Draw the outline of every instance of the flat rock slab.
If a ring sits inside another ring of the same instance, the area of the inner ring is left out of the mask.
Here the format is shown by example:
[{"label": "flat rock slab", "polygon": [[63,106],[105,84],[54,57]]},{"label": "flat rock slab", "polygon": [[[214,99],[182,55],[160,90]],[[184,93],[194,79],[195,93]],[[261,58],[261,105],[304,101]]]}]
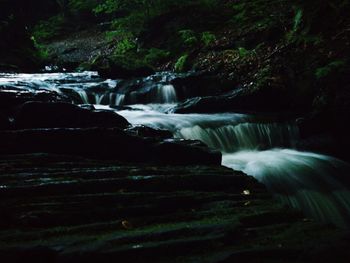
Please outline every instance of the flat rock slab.
[{"label": "flat rock slab", "polygon": [[349,239],[344,239],[342,231],[330,226],[321,226],[303,217],[300,213],[278,205],[256,180],[242,173],[218,166],[152,166],[125,164],[109,161],[97,161],[76,157],[42,154],[0,156],[0,254],[1,262],[287,262],[341,262],[349,257]]}]

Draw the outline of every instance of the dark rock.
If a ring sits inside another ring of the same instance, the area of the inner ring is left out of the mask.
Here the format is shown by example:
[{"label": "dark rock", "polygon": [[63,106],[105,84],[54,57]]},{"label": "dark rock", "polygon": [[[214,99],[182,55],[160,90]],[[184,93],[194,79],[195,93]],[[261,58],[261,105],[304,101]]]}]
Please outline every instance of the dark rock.
[{"label": "dark rock", "polygon": [[172,139],[167,140],[157,144],[156,149],[157,154],[161,163],[184,164],[195,164],[199,160],[203,161],[203,163],[208,165],[213,164],[221,164],[221,160],[222,156],[220,152],[215,150],[210,150],[206,145],[199,141],[188,141]]},{"label": "dark rock", "polygon": [[86,156],[91,158],[115,160],[140,163],[183,164],[210,164],[221,165],[221,153],[211,150],[203,144],[179,140],[163,141],[131,135],[119,129],[88,128],[90,129],[46,129],[24,130],[8,131],[0,132],[0,154],[48,153],[81,156]]},{"label": "dark rock", "polygon": [[[349,239],[343,236],[345,231],[329,226],[322,226],[309,220],[305,220],[300,213],[277,204],[267,192],[264,186],[245,174],[220,166],[162,166],[123,164],[114,162],[45,154],[35,155],[0,156],[0,207],[2,214],[0,218],[0,255],[3,262],[85,263],[90,262],[139,262],[203,262],[203,258],[209,262],[258,262],[262,259],[267,262],[301,262],[334,262],[338,262],[332,253],[336,250],[336,257],[349,258]],[[252,194],[246,196],[241,193],[248,188]],[[172,258],[168,255],[179,255]]]},{"label": "dark rock", "polygon": [[15,73],[20,71],[18,67],[18,66],[10,64],[8,64],[0,63],[0,72],[11,73]]},{"label": "dark rock", "polygon": [[10,128],[10,122],[8,116],[7,116],[1,112],[0,113],[0,130],[5,130]]},{"label": "dark rock", "polygon": [[189,98],[194,97],[213,96],[218,95],[233,89],[237,86],[237,83],[233,81],[223,79],[218,77],[200,73],[196,74],[182,77],[178,77],[172,80],[171,83],[175,88],[178,96],[180,100]]},{"label": "dark rock", "polygon": [[129,124],[125,118],[111,111],[93,111],[81,108],[75,105],[67,103],[52,103],[28,102],[20,106],[14,120],[14,127],[18,129],[37,128],[73,128],[96,127],[111,127],[125,128],[129,126]]},{"label": "dark rock", "polygon": [[145,126],[141,125],[137,126],[134,126],[130,128],[126,129],[126,131],[127,133],[142,137],[156,138],[163,139],[168,139],[173,137],[173,134],[169,131],[165,130],[155,129]]},{"label": "dark rock", "polygon": [[237,89],[232,92],[224,94],[225,95],[216,96],[198,97],[190,99],[179,105],[175,109],[175,113],[205,113],[222,112],[239,111],[268,112],[285,110],[289,110],[289,105],[288,98],[284,95],[282,90],[271,88],[266,88],[259,90],[253,90],[241,88],[242,89]]},{"label": "dark rock", "polygon": [[57,92],[45,90],[36,90],[36,91],[28,89],[29,90],[23,89],[19,89],[7,87],[0,87],[0,109],[7,109],[15,107],[29,101],[52,102],[70,102],[69,98],[65,96],[58,94]]},{"label": "dark rock", "polygon": [[145,77],[151,75],[155,73],[154,70],[146,66],[143,66],[129,67],[117,64],[109,60],[107,61],[99,61],[92,65],[91,68],[92,70],[97,71],[102,78],[121,79],[128,79],[132,78]]},{"label": "dark rock", "polygon": [[310,114],[297,120],[301,140],[297,143],[297,148],[301,150],[314,151],[325,154],[332,155],[350,162],[348,151],[350,146],[349,131],[349,127],[344,123],[348,123],[347,119],[346,112],[335,112],[331,110],[328,111]]}]

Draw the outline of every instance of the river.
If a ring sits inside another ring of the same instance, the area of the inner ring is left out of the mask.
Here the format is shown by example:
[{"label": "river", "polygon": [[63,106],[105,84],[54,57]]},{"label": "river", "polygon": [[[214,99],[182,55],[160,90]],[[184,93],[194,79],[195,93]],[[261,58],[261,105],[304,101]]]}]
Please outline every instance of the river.
[{"label": "river", "polygon": [[115,111],[126,118],[132,125],[144,125],[159,129],[170,130],[175,138],[200,140],[212,148],[220,150],[223,155],[222,164],[235,170],[242,171],[254,177],[265,185],[281,202],[303,211],[307,216],[323,222],[330,222],[342,227],[350,227],[350,188],[345,177],[350,176],[350,164],[330,156],[309,152],[297,151],[294,147],[299,138],[298,130],[294,121],[284,122],[275,121],[270,117],[259,115],[235,113],[200,114],[176,114],[172,112],[178,101],[176,90],[169,82],[176,76],[170,73],[160,73],[144,79],[127,82],[120,80],[105,80],[100,78],[96,72],[83,72],[81,73],[9,74],[0,74],[0,88],[5,89],[26,90],[35,91],[41,89],[52,90],[70,97],[74,104],[94,104],[95,108]]}]

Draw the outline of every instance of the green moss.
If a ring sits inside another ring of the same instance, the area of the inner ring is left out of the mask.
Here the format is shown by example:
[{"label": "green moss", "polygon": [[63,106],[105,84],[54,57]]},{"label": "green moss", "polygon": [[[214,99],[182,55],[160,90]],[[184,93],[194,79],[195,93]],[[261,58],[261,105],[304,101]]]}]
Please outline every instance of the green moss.
[{"label": "green moss", "polygon": [[[99,1],[97,0],[70,0],[68,6],[71,11],[89,11],[97,7]],[[69,2],[67,1],[61,1],[64,2]]]},{"label": "green moss", "polygon": [[127,53],[127,52],[132,50],[136,48],[136,43],[132,40],[128,38],[125,38],[119,41],[118,42],[114,51],[114,54],[117,55],[123,55]]},{"label": "green moss", "polygon": [[244,57],[248,56],[250,53],[250,51],[249,51],[243,47],[239,47],[238,50],[239,56],[243,58]]},{"label": "green moss", "polygon": [[49,54],[48,50],[45,45],[41,44],[39,44],[36,40],[34,36],[32,36],[31,39],[33,41],[34,47],[35,47],[37,52],[36,56],[41,60],[47,60],[49,58]]},{"label": "green moss", "polygon": [[191,48],[198,44],[198,39],[194,31],[189,29],[185,29],[187,30],[180,30],[178,33],[183,43],[186,48]]},{"label": "green moss", "polygon": [[216,41],[216,36],[212,33],[208,31],[202,33],[201,40],[205,46],[209,46],[210,45]]},{"label": "green moss", "polygon": [[183,55],[179,58],[175,64],[174,68],[176,72],[181,72],[185,71],[186,68],[188,63],[188,54],[185,54]]},{"label": "green moss", "polygon": [[150,49],[149,49],[146,55],[144,60],[146,64],[152,65],[152,66],[162,62],[169,58],[171,52],[156,48],[152,48]]},{"label": "green moss", "polygon": [[315,76],[317,79],[321,79],[326,77],[333,73],[342,69],[345,65],[346,64],[344,60],[337,60],[332,62],[331,62],[328,64],[326,66],[317,68],[315,72]]},{"label": "green moss", "polygon": [[48,20],[39,22],[32,30],[32,34],[36,41],[40,43],[51,39],[59,35],[61,32],[66,22],[64,16],[60,15],[59,15],[52,17]]}]

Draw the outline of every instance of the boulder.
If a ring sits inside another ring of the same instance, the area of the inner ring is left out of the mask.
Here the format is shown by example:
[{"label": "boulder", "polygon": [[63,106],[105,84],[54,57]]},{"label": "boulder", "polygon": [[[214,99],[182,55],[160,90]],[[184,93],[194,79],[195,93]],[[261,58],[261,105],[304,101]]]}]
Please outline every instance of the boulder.
[{"label": "boulder", "polygon": [[146,126],[140,125],[136,126],[134,126],[127,129],[125,131],[130,134],[133,135],[144,137],[153,138],[165,139],[169,139],[173,137],[173,135],[170,131],[158,129],[154,129]]},{"label": "boulder", "polygon": [[195,97],[212,96],[218,95],[233,89],[237,86],[237,83],[233,81],[222,79],[216,76],[213,76],[201,73],[197,73],[199,74],[188,75],[177,77],[170,82],[174,87],[177,93],[179,99],[182,100],[189,98]]},{"label": "boulder", "polygon": [[156,155],[161,163],[168,163],[176,165],[189,165],[196,164],[200,163],[210,165],[217,164],[221,164],[222,154],[218,151],[209,149],[206,145],[199,141],[192,141],[172,139],[168,139],[157,144],[156,147]]},{"label": "boulder", "polygon": [[82,156],[90,158],[114,160],[133,163],[177,164],[180,165],[196,164],[217,165],[221,165],[221,153],[211,150],[202,143],[189,141],[177,140],[165,140],[148,138],[132,135],[120,129],[115,128],[109,129],[105,128],[69,129],[42,129],[26,130],[4,131],[0,132],[0,155],[15,154],[43,153]]},{"label": "boulder", "polygon": [[195,97],[187,100],[175,108],[175,113],[208,113],[240,111],[263,112],[268,112],[288,110],[290,109],[290,102],[287,96],[283,95],[283,90],[279,90],[274,88],[267,88],[255,90],[244,88],[240,88],[231,92],[218,96]]},{"label": "boulder", "polygon": [[10,128],[10,122],[8,116],[7,117],[4,113],[0,112],[0,130],[5,130]]},{"label": "boulder", "polygon": [[54,91],[44,90],[40,90],[24,89],[20,89],[13,87],[14,88],[8,87],[0,87],[0,109],[7,109],[15,107],[29,101],[52,102],[70,102],[69,98],[58,93]]},{"label": "boulder", "polygon": [[125,118],[111,111],[93,111],[88,109],[84,109],[72,104],[66,103],[53,103],[31,102],[27,102],[19,107],[14,119],[14,127],[17,129],[42,128],[74,128],[97,127],[117,127],[122,129],[126,128],[130,125]]}]

